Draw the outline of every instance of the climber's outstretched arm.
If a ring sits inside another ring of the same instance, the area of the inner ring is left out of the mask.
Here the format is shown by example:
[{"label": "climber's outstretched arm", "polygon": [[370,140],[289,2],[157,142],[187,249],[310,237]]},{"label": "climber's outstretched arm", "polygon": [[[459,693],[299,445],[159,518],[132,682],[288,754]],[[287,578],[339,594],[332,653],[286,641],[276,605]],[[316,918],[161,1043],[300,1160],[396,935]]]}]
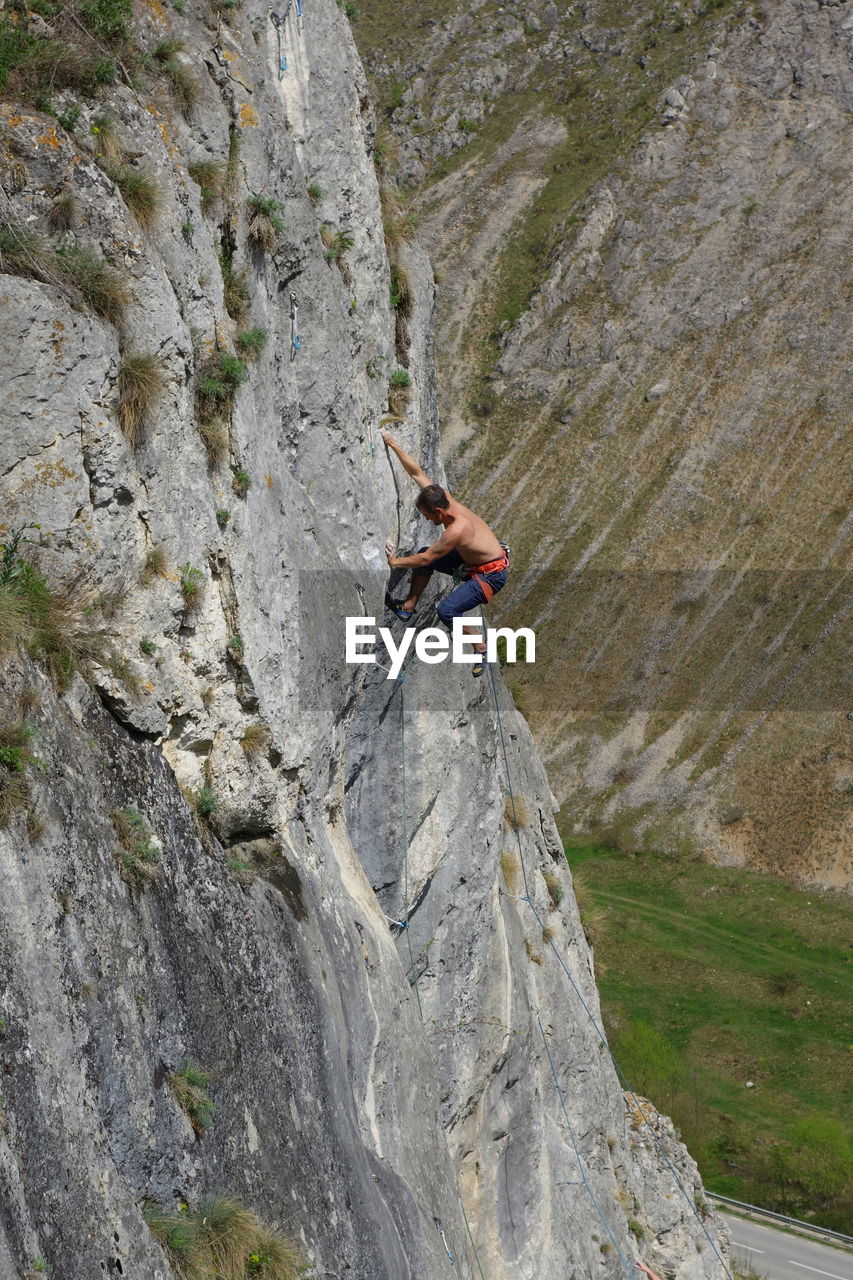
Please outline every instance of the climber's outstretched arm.
[{"label": "climber's outstretched arm", "polygon": [[425,488],[432,483],[419,464],[406,452],[402,448],[388,431],[382,430],[381,434],[385,443],[397,456],[406,472],[420,488]]}]

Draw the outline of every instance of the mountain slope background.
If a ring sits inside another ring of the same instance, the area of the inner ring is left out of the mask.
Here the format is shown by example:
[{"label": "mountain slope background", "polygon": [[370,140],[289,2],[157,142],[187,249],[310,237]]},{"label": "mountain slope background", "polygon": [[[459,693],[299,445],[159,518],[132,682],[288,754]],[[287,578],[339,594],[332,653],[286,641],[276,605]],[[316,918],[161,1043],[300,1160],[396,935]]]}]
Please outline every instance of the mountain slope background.
[{"label": "mountain slope background", "polygon": [[543,750],[567,835],[588,831],[625,849],[657,848],[754,866],[840,887],[851,883],[849,623],[850,199],[851,15],[848,5],[797,0],[776,3],[530,4],[523,12],[489,4],[411,5],[402,24],[383,0],[368,0],[353,27],[385,118],[386,165],[429,250],[438,281],[439,404],[452,485],[496,526],[515,551],[512,585],[495,607],[501,622],[537,628],[537,663],[511,672],[511,684]]}]

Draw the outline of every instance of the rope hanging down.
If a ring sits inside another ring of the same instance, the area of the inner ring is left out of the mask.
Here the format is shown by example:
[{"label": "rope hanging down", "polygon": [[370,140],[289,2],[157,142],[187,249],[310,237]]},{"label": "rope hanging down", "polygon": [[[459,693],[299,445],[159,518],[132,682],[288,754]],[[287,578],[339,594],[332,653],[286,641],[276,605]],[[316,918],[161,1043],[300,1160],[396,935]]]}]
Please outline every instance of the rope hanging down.
[{"label": "rope hanging down", "polygon": [[[611,1049],[606,1037],[555,944],[545,933],[545,923],[534,905],[522,849],[507,749],[497,691],[494,664],[488,664],[512,816],[525,893],[524,900],[531,909],[552,951],[575,992],[601,1043],[606,1050],[621,1083],[646,1125],[659,1152],[702,1229],[728,1280],[733,1280],[732,1274],[726,1264],[695,1205],[622,1070]],[[568,1118],[550,1050],[546,1040],[545,1045],[564,1115]],[[594,1201],[603,1223],[604,1219],[586,1178],[571,1128],[570,1132],[584,1182]],[[633,1273],[622,1259],[629,1276]]]},{"label": "rope hanging down", "polygon": [[[282,32],[293,4],[294,0],[289,0],[283,14],[280,14],[268,7],[268,14],[276,30],[277,40],[278,66],[278,78],[280,82],[287,68],[287,58],[282,52]],[[301,19],[301,1],[298,10]]]}]

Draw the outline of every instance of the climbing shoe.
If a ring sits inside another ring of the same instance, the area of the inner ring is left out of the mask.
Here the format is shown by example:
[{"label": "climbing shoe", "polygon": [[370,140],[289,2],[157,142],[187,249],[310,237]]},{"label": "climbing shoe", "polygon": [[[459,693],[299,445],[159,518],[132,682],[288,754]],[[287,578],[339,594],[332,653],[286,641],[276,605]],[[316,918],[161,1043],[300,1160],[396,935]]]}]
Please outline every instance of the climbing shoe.
[{"label": "climbing shoe", "polygon": [[472,668],[472,674],[474,678],[478,678],[482,676],[486,670],[487,664],[485,653],[483,653],[473,665]]},{"label": "climbing shoe", "polygon": [[386,607],[400,619],[407,622],[414,616],[414,610],[409,611],[402,608],[401,603],[393,599],[387,592],[384,601]]}]

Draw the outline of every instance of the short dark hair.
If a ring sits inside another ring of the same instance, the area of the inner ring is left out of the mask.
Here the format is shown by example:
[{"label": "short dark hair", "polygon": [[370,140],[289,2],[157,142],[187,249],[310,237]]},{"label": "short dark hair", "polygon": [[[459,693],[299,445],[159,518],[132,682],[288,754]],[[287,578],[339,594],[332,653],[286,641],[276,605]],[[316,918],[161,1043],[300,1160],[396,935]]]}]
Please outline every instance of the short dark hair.
[{"label": "short dark hair", "polygon": [[416,504],[417,508],[426,514],[434,514],[437,510],[448,508],[450,500],[445,490],[437,484],[431,484],[421,489]]}]

